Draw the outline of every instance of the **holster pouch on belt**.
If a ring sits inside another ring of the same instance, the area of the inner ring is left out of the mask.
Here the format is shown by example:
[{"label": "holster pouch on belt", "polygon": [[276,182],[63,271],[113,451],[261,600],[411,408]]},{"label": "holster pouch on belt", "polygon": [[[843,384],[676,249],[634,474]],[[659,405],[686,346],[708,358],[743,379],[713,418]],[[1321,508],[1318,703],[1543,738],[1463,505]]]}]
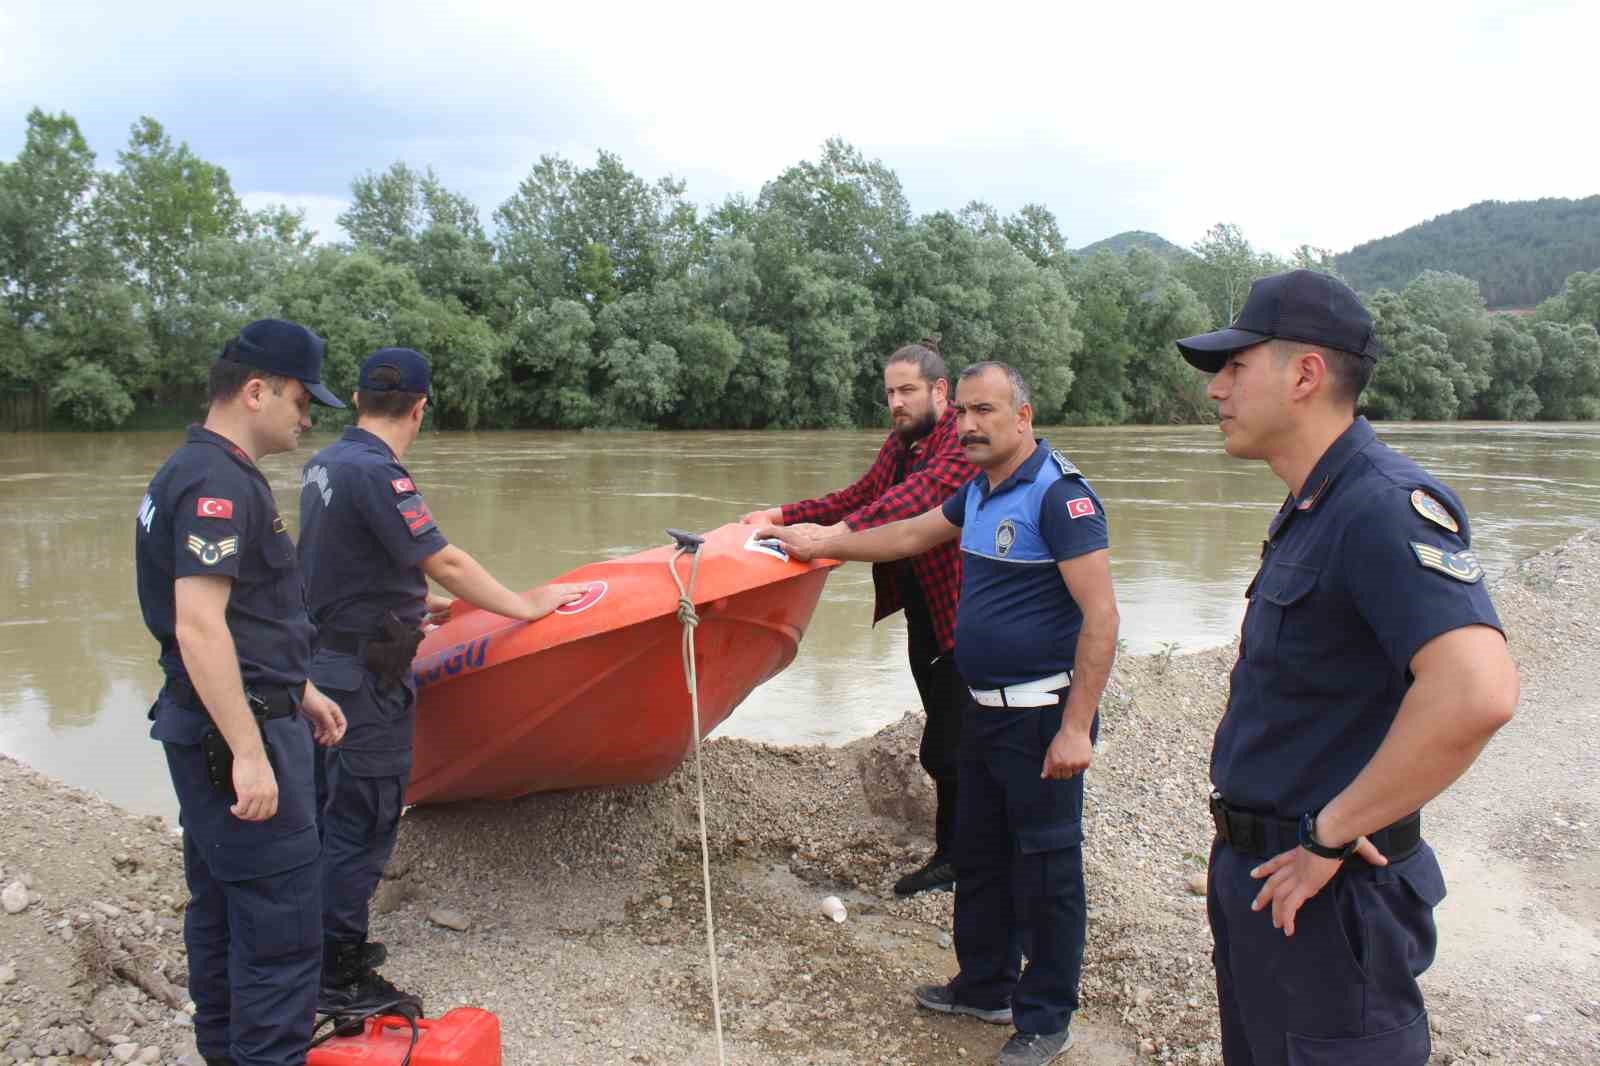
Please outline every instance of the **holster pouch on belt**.
[{"label": "holster pouch on belt", "polygon": [[[214,724],[201,735],[200,745],[211,787],[235,803],[237,799],[232,780],[233,753],[221,731]],[[247,701],[257,726],[266,756],[275,773],[277,769],[273,748],[265,732],[264,723],[269,717],[278,717],[271,705],[259,695],[246,689]]]},{"label": "holster pouch on belt", "polygon": [[380,681],[391,684],[401,683],[409,672],[418,647],[424,638],[419,626],[406,624],[391,611],[386,613],[381,623],[383,632],[383,639],[366,641],[362,654],[364,664]]}]

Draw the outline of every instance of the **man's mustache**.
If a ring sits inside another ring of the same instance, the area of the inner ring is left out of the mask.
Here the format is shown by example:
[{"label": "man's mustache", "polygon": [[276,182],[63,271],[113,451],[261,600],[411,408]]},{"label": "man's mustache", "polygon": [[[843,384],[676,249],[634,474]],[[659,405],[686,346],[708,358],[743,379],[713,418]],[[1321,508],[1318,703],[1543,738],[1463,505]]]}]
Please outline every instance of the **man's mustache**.
[{"label": "man's mustache", "polygon": [[960,445],[964,447],[970,444],[987,444],[991,443],[990,439],[986,436],[974,433],[961,436],[959,440]]}]

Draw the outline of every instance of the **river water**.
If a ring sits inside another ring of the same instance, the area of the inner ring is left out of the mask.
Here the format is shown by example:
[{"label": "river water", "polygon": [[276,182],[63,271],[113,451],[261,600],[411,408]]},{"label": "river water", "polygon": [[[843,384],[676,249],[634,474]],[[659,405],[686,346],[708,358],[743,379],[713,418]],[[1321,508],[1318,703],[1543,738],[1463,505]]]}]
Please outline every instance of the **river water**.
[{"label": "river water", "polygon": [[[176,814],[159,745],[147,738],[146,712],[160,683],[155,644],[142,624],[133,587],[133,521],[147,481],[182,435],[151,433],[17,434],[0,437],[0,751],[140,813]],[[758,507],[839,489],[865,471],[882,440],[882,432],[790,432],[782,433],[502,433],[425,435],[406,459],[445,533],[514,589],[528,588],[594,559],[622,555],[663,543],[665,527],[708,529]],[[1123,635],[1130,651],[1187,650],[1228,642],[1236,630],[1266,524],[1285,492],[1264,465],[1229,459],[1212,427],[1044,430],[1084,470],[1107,506]],[[1382,438],[1416,458],[1460,492],[1472,516],[1475,546],[1493,580],[1517,560],[1600,521],[1600,426],[1492,424],[1379,425]],[[872,628],[869,567],[852,563],[834,572],[795,663],[739,707],[718,733],[781,743],[841,743],[873,731],[916,705],[898,616]],[[296,529],[300,464],[336,432],[331,428],[309,434],[298,452],[262,462],[292,529]]]}]

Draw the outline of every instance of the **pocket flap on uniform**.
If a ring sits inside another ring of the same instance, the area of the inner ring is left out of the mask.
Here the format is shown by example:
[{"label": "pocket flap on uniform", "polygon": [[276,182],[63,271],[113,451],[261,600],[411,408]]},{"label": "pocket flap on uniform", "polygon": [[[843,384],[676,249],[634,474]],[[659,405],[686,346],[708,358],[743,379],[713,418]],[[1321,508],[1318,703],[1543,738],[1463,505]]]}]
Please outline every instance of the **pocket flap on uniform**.
[{"label": "pocket flap on uniform", "polygon": [[152,739],[166,743],[182,745],[198,745],[204,733],[211,727],[212,723],[207,714],[179,706],[165,698],[161,698],[152,709],[153,723],[149,734]]},{"label": "pocket flap on uniform", "polygon": [[1017,830],[1018,846],[1022,854],[1036,854],[1060,850],[1083,844],[1084,836],[1081,820],[1040,827]]},{"label": "pocket flap on uniform", "polygon": [[1385,870],[1402,881],[1429,907],[1437,907],[1446,897],[1446,886],[1435,855],[1425,844],[1411,856],[1402,861],[1390,864]]},{"label": "pocket flap on uniform", "polygon": [[251,880],[285,872],[316,861],[321,850],[316,826],[312,823],[274,839],[250,839],[237,843],[218,843],[205,853],[205,860],[218,880],[230,882]]},{"label": "pocket flap on uniform", "polygon": [[308,673],[317,688],[325,691],[354,692],[362,687],[364,680],[364,669],[359,659],[353,654],[335,652],[327,649],[320,649],[314,655]]},{"label": "pocket flap on uniform", "polygon": [[1424,1066],[1432,1050],[1426,1011],[1407,1025],[1387,1032],[1364,1037],[1329,1039],[1311,1037],[1287,1033],[1287,1066]]},{"label": "pocket flap on uniform", "polygon": [[1258,594],[1269,602],[1281,607],[1288,607],[1307,596],[1315,586],[1319,575],[1319,569],[1297,564],[1279,563],[1261,575]]}]

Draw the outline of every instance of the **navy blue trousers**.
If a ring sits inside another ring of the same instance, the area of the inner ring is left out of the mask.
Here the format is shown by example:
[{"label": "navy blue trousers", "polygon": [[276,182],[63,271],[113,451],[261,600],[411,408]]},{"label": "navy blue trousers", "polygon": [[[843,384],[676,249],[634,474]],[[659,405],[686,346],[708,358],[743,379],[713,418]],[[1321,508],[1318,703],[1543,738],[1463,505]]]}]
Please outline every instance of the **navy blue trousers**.
[{"label": "navy blue trousers", "polygon": [[1380,868],[1358,861],[1348,862],[1326,887],[1298,910],[1293,938],[1272,926],[1270,911],[1252,912],[1249,906],[1263,884],[1248,874],[1264,857],[1245,855],[1218,840],[1213,846],[1209,868],[1208,911],[1213,938],[1224,1063],[1234,1066],[1423,1066],[1431,1051],[1428,1021],[1417,977],[1432,963],[1437,942],[1432,910],[1444,898],[1444,882],[1432,850],[1424,843],[1413,856]]},{"label": "navy blue trousers", "polygon": [[244,822],[229,814],[230,799],[210,786],[197,738],[209,724],[203,714],[161,702],[153,734],[162,741],[180,808],[186,879],[191,898],[185,912],[184,930],[197,1045],[202,1056],[232,1059],[241,1066],[303,1066],[308,1052],[321,970],[321,883],[314,815],[313,745],[308,724],[296,717],[266,722],[279,791],[278,813],[266,822]]},{"label": "navy blue trousers", "polygon": [[362,942],[368,937],[371,899],[393,852],[410,769],[415,695],[408,685],[380,681],[353,656],[319,652],[312,664],[312,679],[341,706],[349,725],[342,744],[324,753],[319,781],[319,825],[323,847],[323,936],[336,942]]},{"label": "navy blue trousers", "polygon": [[[1086,903],[1082,851],[1083,775],[1062,781],[1040,779],[1046,750],[1060,727],[1066,690],[1057,706],[1011,710],[969,704],[964,712],[955,854],[957,877],[953,934],[960,970],[952,985],[961,1002],[990,1009],[1010,1004],[1018,1032],[1053,1033],[1066,1029],[1079,1004],[1078,992],[1086,935]],[[1025,970],[1020,966],[1024,948],[1029,960]]]}]

